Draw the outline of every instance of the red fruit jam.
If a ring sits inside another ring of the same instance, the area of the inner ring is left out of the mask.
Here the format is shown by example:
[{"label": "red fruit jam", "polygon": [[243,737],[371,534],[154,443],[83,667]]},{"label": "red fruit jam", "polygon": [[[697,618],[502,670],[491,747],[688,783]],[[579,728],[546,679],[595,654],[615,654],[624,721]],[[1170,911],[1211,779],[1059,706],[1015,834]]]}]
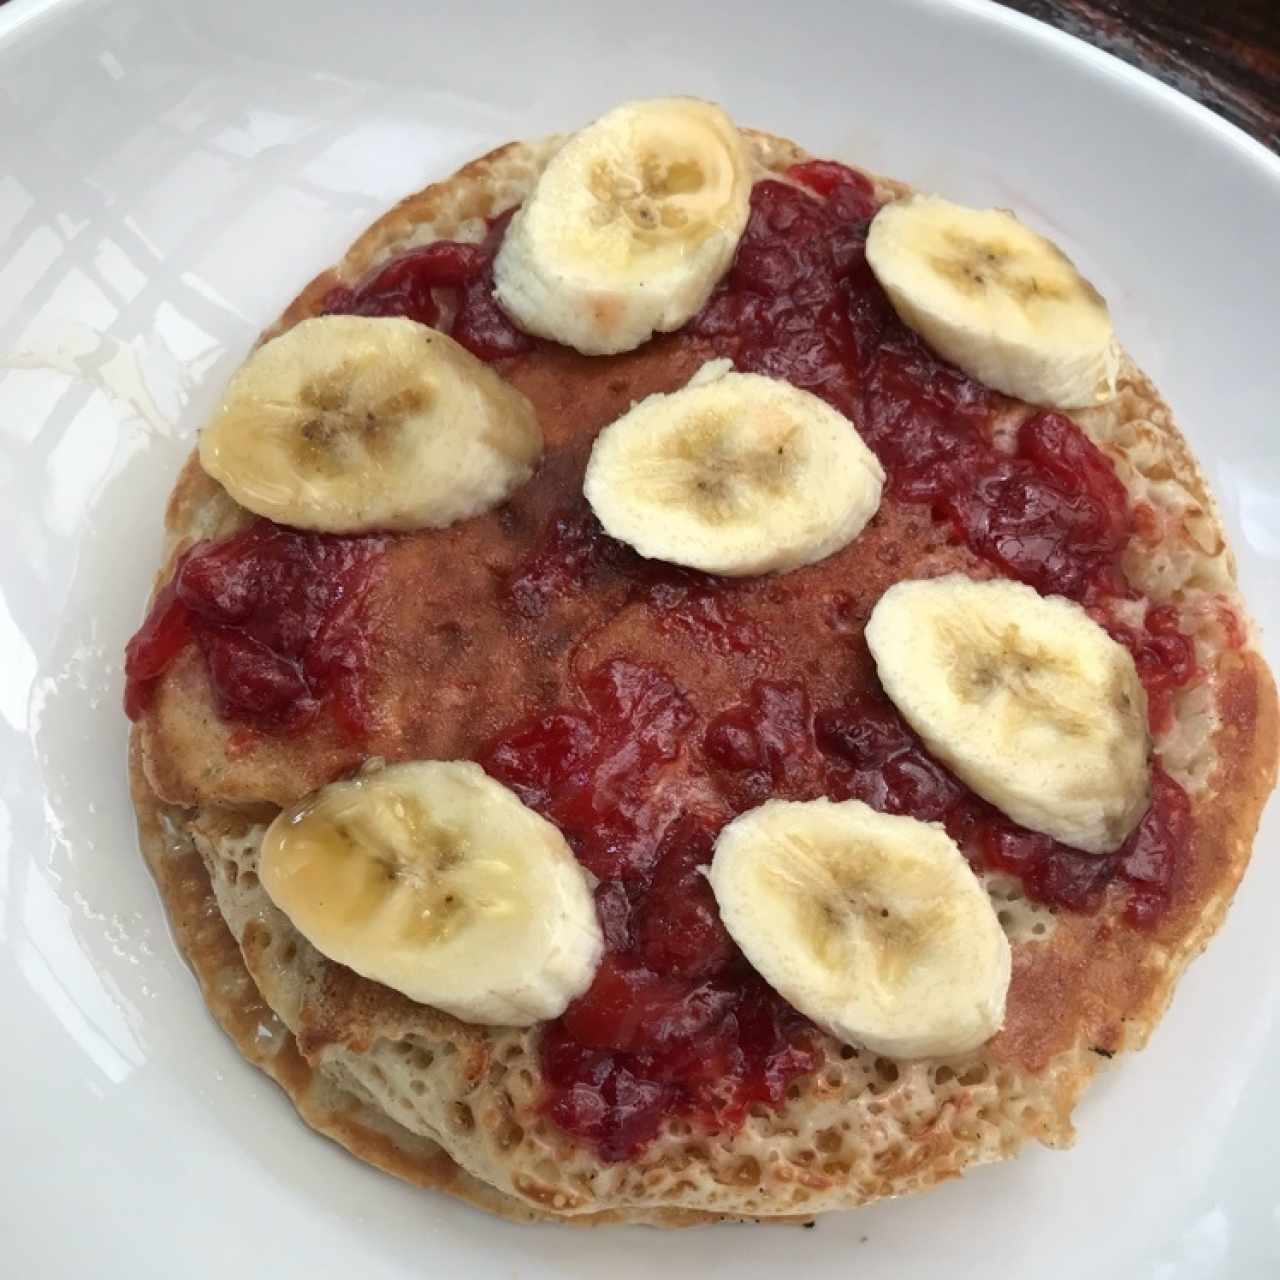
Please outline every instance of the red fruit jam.
[{"label": "red fruit jam", "polygon": [[751,215],[732,269],[690,329],[723,344],[739,368],[778,376],[821,396],[850,417],[886,467],[890,493],[901,500],[928,503],[975,552],[1011,576],[1074,598],[1128,592],[1118,562],[1134,526],[1126,495],[1108,460],[1066,416],[1038,413],[1021,428],[1013,456],[994,445],[988,428],[1005,400],[936,357],[897,317],[866,262],[864,240],[874,206],[866,179],[838,165],[822,162],[794,167],[790,176],[827,198],[824,204],[785,182],[765,181],[754,187]]},{"label": "red fruit jam", "polygon": [[1170,727],[1173,717],[1172,699],[1177,690],[1190,682],[1197,673],[1193,641],[1179,630],[1177,610],[1170,606],[1158,606],[1148,610],[1141,630],[1099,619],[1117,641],[1128,647],[1147,692],[1150,727],[1154,733]]},{"label": "red fruit jam", "polygon": [[1157,764],[1153,768],[1151,805],[1137,827],[1117,852],[1102,856],[1084,853],[1014,824],[976,796],[930,756],[890,703],[869,697],[817,715],[813,726],[818,747],[833,761],[826,782],[828,796],[858,798],[880,810],[941,823],[976,865],[1017,874],[1029,898],[1049,905],[1077,911],[1096,908],[1107,885],[1116,880],[1128,888],[1126,919],[1137,926],[1152,926],[1171,897],[1179,862],[1190,842],[1190,807],[1185,791]]},{"label": "red fruit jam", "polygon": [[738,812],[757,806],[772,797],[794,800],[812,799],[827,793],[826,767],[814,741],[809,698],[799,683],[756,682],[747,701],[719,714],[709,722],[703,741],[705,757],[717,769],[719,785],[729,804]]},{"label": "red fruit jam", "polygon": [[529,619],[542,618],[553,601],[580,592],[608,574],[627,582],[626,600],[648,604],[661,631],[684,636],[696,646],[719,654],[746,653],[766,656],[777,651],[766,629],[744,616],[732,603],[732,588],[723,579],[641,557],[628,546],[610,537],[584,502],[558,514],[549,523],[536,546],[506,585],[506,593],[516,612]]},{"label": "red fruit jam", "polygon": [[335,286],[323,300],[323,313],[371,316],[404,316],[443,330],[481,359],[494,360],[532,350],[534,341],[515,327],[494,300],[492,263],[514,209],[490,221],[486,238],[479,244],[443,241],[409,251],[387,261],[353,287]]},{"label": "red fruit jam", "polygon": [[856,798],[882,812],[915,817],[923,821],[942,822],[956,841],[964,846],[978,823],[993,812],[932,758],[889,702],[869,696],[821,712],[813,719],[814,740],[828,762],[827,793],[834,798]]},{"label": "red fruit jam", "polygon": [[1116,879],[1128,887],[1125,921],[1143,929],[1154,925],[1167,907],[1174,887],[1180,857],[1184,855],[1190,840],[1190,804],[1185,792],[1157,763],[1152,772],[1152,801],[1140,824],[1116,853],[1100,856],[1077,852],[1044,835],[1022,829],[996,814],[978,826],[979,864],[1017,874],[1030,898],[1075,910],[1087,910],[1097,906],[1107,884]]},{"label": "red fruit jam", "polygon": [[938,495],[937,504],[974,551],[1041,592],[1064,595],[1076,599],[1095,598],[1099,592],[1114,595],[1131,594],[1118,562],[1134,528],[1125,490],[1107,457],[1064,415],[1044,411],[1028,419],[1019,429],[1014,457],[985,458],[972,468],[965,484]]},{"label": "red fruit jam", "polygon": [[361,608],[387,537],[344,537],[294,532],[261,519],[230,539],[198,545],[184,555],[168,585],[159,593],[144,624],[126,648],[125,710],[136,720],[148,707],[157,681],[193,636],[202,650],[221,716],[267,730],[297,730],[328,700],[338,723],[354,738],[367,731],[370,713],[364,685],[369,653]]},{"label": "red fruit jam", "polygon": [[714,837],[731,814],[709,788],[690,788],[683,744],[697,719],[684,696],[666,675],[650,666],[615,659],[592,672],[582,683],[587,709],[562,710],[515,728],[491,744],[479,761],[564,832],[581,861],[601,879],[596,895],[607,953],[590,989],[543,1033],[541,1053],[555,1123],[591,1142],[607,1160],[627,1159],[673,1114],[692,1115],[713,1126],[736,1126],[753,1103],[778,1104],[792,1078],[815,1068],[810,1025],[751,970],[726,932],[702,870],[710,861]]},{"label": "red fruit jam", "polygon": [[552,519],[540,537],[538,544],[507,584],[506,591],[515,610],[524,617],[534,620],[543,617],[554,600],[580,592],[602,571],[638,563],[641,559],[624,544],[609,537],[588,506],[582,503],[560,513]]},{"label": "red fruit jam", "polygon": [[667,827],[679,814],[680,797],[664,793],[664,768],[677,759],[683,735],[695,717],[685,697],[667,677],[649,667],[617,659],[596,669],[582,681],[588,711],[560,710],[506,733],[482,754],[479,763],[560,828],[583,864],[602,880],[648,873],[659,855],[658,845]]},{"label": "red fruit jam", "polygon": [[933,760],[890,703],[873,695],[813,714],[805,691],[797,682],[756,682],[745,700],[702,722],[667,675],[649,666],[615,659],[593,672],[583,682],[587,709],[563,709],[502,734],[481,756],[483,766],[564,831],[582,862],[602,879],[595,894],[607,953],[592,985],[544,1034],[541,1050],[550,1113],[559,1126],[589,1141],[609,1160],[630,1157],[671,1114],[690,1115],[713,1127],[735,1126],[753,1103],[777,1104],[793,1078],[815,1068],[810,1025],[754,974],[723,927],[705,875],[717,833],[729,819],[770,797],[858,799],[882,811],[943,823],[975,865],[1015,873],[1037,901],[1072,910],[1092,910],[1112,881],[1127,886],[1126,920],[1139,928],[1153,925],[1167,906],[1191,832],[1187,795],[1157,765],[1149,811],[1121,849],[1109,856],[1086,855],[1010,822]]}]

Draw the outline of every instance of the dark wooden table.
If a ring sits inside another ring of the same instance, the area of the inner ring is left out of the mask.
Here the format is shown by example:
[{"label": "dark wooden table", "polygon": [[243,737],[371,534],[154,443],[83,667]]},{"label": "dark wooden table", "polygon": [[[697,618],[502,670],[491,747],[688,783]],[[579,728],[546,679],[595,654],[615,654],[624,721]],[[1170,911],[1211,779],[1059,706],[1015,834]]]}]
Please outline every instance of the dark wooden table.
[{"label": "dark wooden table", "polygon": [[1104,49],[1195,98],[1280,153],[1280,0],[999,0],[1004,3]]}]

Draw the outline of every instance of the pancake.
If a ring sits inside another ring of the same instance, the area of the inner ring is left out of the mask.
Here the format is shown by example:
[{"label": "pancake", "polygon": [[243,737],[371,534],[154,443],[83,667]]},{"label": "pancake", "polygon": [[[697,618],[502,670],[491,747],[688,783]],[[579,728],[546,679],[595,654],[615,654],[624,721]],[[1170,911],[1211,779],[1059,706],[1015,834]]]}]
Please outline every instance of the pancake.
[{"label": "pancake", "polygon": [[194,972],[208,1008],[242,1055],[279,1085],[311,1128],[340,1144],[357,1157],[416,1186],[444,1191],[482,1209],[520,1224],[552,1220],[587,1226],[623,1222],[668,1226],[700,1225],[720,1218],[695,1211],[658,1210],[648,1215],[604,1212],[567,1218],[543,1212],[521,1200],[505,1195],[463,1171],[440,1145],[396,1122],[359,1088],[349,1090],[310,1066],[299,1052],[295,1038],[257,992],[238,944],[219,911],[206,868],[183,826],[181,814],[158,803],[142,772],[135,733],[131,740],[129,767],[131,792],[137,813],[141,850],[162,894],[177,941]]},{"label": "pancake", "polygon": [[[502,508],[449,529],[407,536],[391,546],[366,599],[367,624],[378,640],[369,682],[376,714],[367,740],[356,745],[323,716],[298,735],[250,734],[221,717],[200,651],[189,645],[163,678],[135,731],[135,790],[148,857],[211,1007],[244,1053],[286,1087],[306,1121],[385,1169],[511,1217],[685,1224],[718,1218],[797,1217],[924,1189],[977,1163],[1011,1156],[1028,1137],[1056,1147],[1073,1140],[1072,1109],[1094,1072],[1117,1053],[1143,1046],[1182,971],[1219,924],[1247,862],[1255,826],[1276,772],[1277,720],[1274,686],[1250,633],[1220,522],[1197,466],[1152,385],[1126,358],[1115,401],[1071,416],[1108,455],[1145,522],[1123,563],[1145,606],[1172,605],[1195,644],[1196,678],[1178,691],[1156,744],[1165,768],[1191,795],[1192,836],[1161,919],[1148,931],[1128,926],[1117,884],[1092,914],[1048,909],[1029,900],[1013,876],[987,873],[986,883],[1015,948],[1005,1028],[978,1051],[952,1059],[894,1063],[819,1035],[817,1067],[792,1084],[780,1107],[752,1107],[739,1129],[711,1133],[678,1116],[629,1159],[608,1161],[547,1117],[538,1051],[539,1031],[468,1026],[328,961],[295,930],[257,883],[256,860],[263,829],[276,810],[375,755],[389,760],[472,757],[503,727],[581,699],[582,674],[610,660],[640,657],[668,672],[703,717],[739,701],[755,679],[802,681],[816,707],[872,681],[861,629],[870,605],[895,580],[957,571],[984,578],[995,570],[931,519],[928,507],[887,500],[868,529],[842,553],[777,579],[743,580],[725,596],[747,638],[738,644],[716,628],[679,625],[636,588],[637,566],[623,557],[595,565],[585,588],[512,610],[508,583],[537,556],[556,517],[581,515],[581,477],[595,433],[643,395],[680,386],[718,347],[683,332],[624,356],[590,359],[544,346],[495,364],[536,405],[548,452],[536,476]],[[311,282],[266,338],[322,310],[334,284],[352,284],[395,253],[443,238],[479,240],[487,218],[520,203],[555,141],[503,148],[400,204],[360,239],[340,265]],[[193,541],[232,533],[250,520],[192,460],[179,478],[166,515],[170,549],[158,586]],[[654,773],[654,794],[686,796],[699,775],[696,746]],[[759,171],[781,173],[805,156],[794,144],[750,133]],[[280,1024],[277,1047],[268,1053],[244,1032],[266,1005]],[[863,605],[833,632],[829,604],[836,589]],[[1011,401],[999,427],[1013,429],[1030,410]],[[876,179],[878,200],[903,192],[901,185]]]}]

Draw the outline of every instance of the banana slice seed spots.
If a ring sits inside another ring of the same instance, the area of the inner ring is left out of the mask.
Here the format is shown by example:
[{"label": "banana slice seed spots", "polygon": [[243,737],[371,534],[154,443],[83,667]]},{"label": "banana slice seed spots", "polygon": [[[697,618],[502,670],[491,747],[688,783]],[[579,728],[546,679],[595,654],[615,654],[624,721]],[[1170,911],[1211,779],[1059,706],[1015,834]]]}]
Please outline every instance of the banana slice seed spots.
[{"label": "banana slice seed spots", "polygon": [[364,921],[383,909],[399,917],[394,932],[404,942],[443,943],[468,921],[471,906],[482,907],[482,902],[471,903],[450,884],[451,873],[467,859],[470,845],[462,833],[433,819],[414,798],[392,795],[367,810],[349,802],[341,808],[342,818],[315,810],[301,812],[292,823],[294,838],[307,842],[317,853],[311,864],[332,886],[335,897],[346,897],[347,917],[354,922]]},{"label": "banana slice seed spots", "polygon": [[909,912],[882,909],[869,932],[876,955],[876,973],[882,985],[891,989],[903,986],[925,949],[954,936],[956,921],[956,909],[947,899],[932,898]]},{"label": "banana slice seed spots", "polygon": [[325,412],[330,412],[343,409],[349,402],[351,383],[355,371],[351,364],[344,362],[304,383],[298,392],[298,399],[304,406]]},{"label": "banana slice seed spots", "polygon": [[401,830],[404,848],[409,852],[405,862],[408,867],[418,871],[424,861],[434,872],[442,874],[451,870],[464,860],[469,850],[469,842],[462,833],[449,825],[438,822],[421,804],[416,798],[398,796],[392,801],[391,815]]},{"label": "banana slice seed spots", "polygon": [[797,914],[798,937],[808,944],[819,964],[891,999],[907,982],[924,949],[953,934],[956,910],[946,899],[930,892],[919,893],[904,885],[905,897],[890,901],[881,888],[887,879],[904,874],[901,863],[872,842],[847,843],[819,850],[813,843],[793,835],[780,839],[781,854],[764,872],[774,891],[787,894]]},{"label": "banana slice seed spots", "polygon": [[866,947],[857,947],[849,960],[870,960],[876,984],[891,989],[901,986],[930,940],[944,935],[951,922],[951,915],[943,901],[931,900],[917,909],[904,910],[901,905],[888,906],[871,886],[845,893],[845,897],[823,904],[830,914],[829,938],[838,945],[827,950],[822,959],[829,964],[839,955],[847,955],[852,939],[865,938]]},{"label": "banana slice seed spots", "polygon": [[1127,742],[1145,735],[1147,727],[1147,704],[1145,692],[1135,673],[1121,668],[1113,676],[1110,694],[1112,704],[1120,715],[1121,732],[1115,734],[1109,745],[1110,756],[1117,767],[1121,767],[1127,753]]},{"label": "banana slice seed spots", "polygon": [[589,217],[595,226],[605,226],[621,215],[639,232],[652,232],[660,230],[686,231],[692,219],[678,197],[696,195],[705,186],[705,176],[701,167],[694,161],[668,161],[650,153],[640,160],[638,177],[619,171],[608,161],[601,160],[592,167],[588,180],[588,189],[597,202]]},{"label": "banana slice seed spots", "polygon": [[757,441],[745,446],[734,442],[734,431],[720,414],[709,414],[688,420],[675,432],[665,453],[646,463],[666,500],[689,507],[709,524],[720,525],[751,519],[760,499],[783,497],[804,461],[799,445],[800,428],[783,417],[760,422]]},{"label": "banana slice seed spots", "polygon": [[971,297],[990,290],[998,290],[1011,296],[1024,305],[1034,300],[1065,301],[1078,291],[1069,273],[1055,279],[1026,271],[1026,256],[1007,244],[996,240],[975,238],[958,231],[949,231],[942,237],[949,252],[929,256],[930,266],[963,294]]},{"label": "banana slice seed spots", "polygon": [[416,910],[408,915],[399,931],[400,937],[405,941],[426,944],[437,944],[446,942],[458,933],[470,916],[468,905],[456,894],[446,893],[432,896],[424,902],[420,899]]},{"label": "banana slice seed spots", "polygon": [[693,194],[701,190],[705,183],[704,171],[695,161],[687,160],[669,161],[649,153],[642,161],[644,188],[648,194],[661,198],[677,195]]},{"label": "banana slice seed spots", "polygon": [[939,621],[936,634],[947,654],[951,687],[962,701],[982,705],[1003,694],[1009,710],[1024,722],[1047,723],[1064,736],[1076,738],[1089,734],[1092,711],[1077,663],[1070,654],[1036,645],[1013,624],[1000,631],[985,627],[978,632]]},{"label": "banana slice seed spots", "polygon": [[430,392],[426,386],[420,384],[416,386],[402,388],[376,405],[369,416],[380,422],[392,421],[397,422],[425,411],[431,400]]},{"label": "banana slice seed spots", "polygon": [[797,835],[781,837],[782,854],[766,873],[776,888],[788,892],[810,925],[804,932],[825,964],[845,963],[852,959],[850,945],[866,924],[875,943],[918,933],[911,921],[889,905],[876,885],[884,873],[885,854],[874,845],[866,843],[846,843],[821,849]]},{"label": "banana slice seed spots", "polygon": [[345,364],[305,382],[298,394],[298,402],[311,412],[296,426],[293,453],[300,468],[329,476],[339,476],[359,465],[361,457],[383,462],[391,454],[405,421],[426,411],[432,400],[431,388],[422,383],[402,388],[370,404],[353,394],[353,368]]}]

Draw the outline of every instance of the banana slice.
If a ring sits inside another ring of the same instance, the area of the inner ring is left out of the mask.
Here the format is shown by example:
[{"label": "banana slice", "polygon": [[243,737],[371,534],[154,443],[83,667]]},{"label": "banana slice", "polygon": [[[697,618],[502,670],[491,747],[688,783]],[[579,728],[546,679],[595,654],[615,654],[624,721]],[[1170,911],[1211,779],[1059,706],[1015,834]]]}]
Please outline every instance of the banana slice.
[{"label": "banana slice", "polygon": [[1031,403],[1067,409],[1097,405],[1115,396],[1119,352],[1105,300],[1051,241],[1024,226],[1008,210],[967,208],[935,196],[914,195],[885,205],[872,221],[866,244],[867,261],[902,319],[940,354],[986,385]]},{"label": "banana slice", "polygon": [[408,319],[335,316],[307,319],[256,351],[232,379],[220,408],[199,436],[201,466],[241,505],[276,522],[304,529],[344,533],[443,527],[498,505],[530,477],[543,445],[534,409],[525,397],[449,337]]},{"label": "banana slice", "polygon": [[823,559],[855,539],[878,509],[885,472],[850,421],[817,397],[774,378],[731,372],[729,360],[707,363],[683,390],[650,396],[603,430],[595,442],[583,485],[587,500],[608,532],[646,556],[730,577],[780,572]]},{"label": "banana slice", "polygon": [[625,103],[571,137],[549,162],[528,199],[511,222],[495,262],[495,293],[504,310],[527,332],[555,340],[590,356],[634,350],[654,333],[678,329],[699,310],[729,266],[748,217],[752,181],[749,157],[737,128],[720,107],[692,98],[664,98]]},{"label": "banana slice", "polygon": [[879,813],[861,802],[820,799],[807,802],[770,801],[730,822],[717,839],[709,877],[725,926],[756,970],[793,1005],[838,1038],[896,1059],[968,1052],[992,1036],[1002,1025],[1011,969],[1010,947],[989,899],[957,846],[939,825]]},{"label": "banana slice", "polygon": [[1061,597],[1042,597],[1030,586],[1006,580],[976,581],[955,575],[930,580],[901,582],[890,588],[874,607],[865,632],[884,690],[932,753],[973,790],[1018,823],[1091,854],[1115,851],[1149,806],[1150,786],[1146,695],[1129,652],[1073,602]]},{"label": "banana slice", "polygon": [[269,896],[319,951],[361,974],[469,1023],[521,1026],[556,1017],[590,985],[604,947],[587,878],[559,831],[473,763],[432,761],[396,765],[326,786],[273,821],[263,839],[258,873]]}]

